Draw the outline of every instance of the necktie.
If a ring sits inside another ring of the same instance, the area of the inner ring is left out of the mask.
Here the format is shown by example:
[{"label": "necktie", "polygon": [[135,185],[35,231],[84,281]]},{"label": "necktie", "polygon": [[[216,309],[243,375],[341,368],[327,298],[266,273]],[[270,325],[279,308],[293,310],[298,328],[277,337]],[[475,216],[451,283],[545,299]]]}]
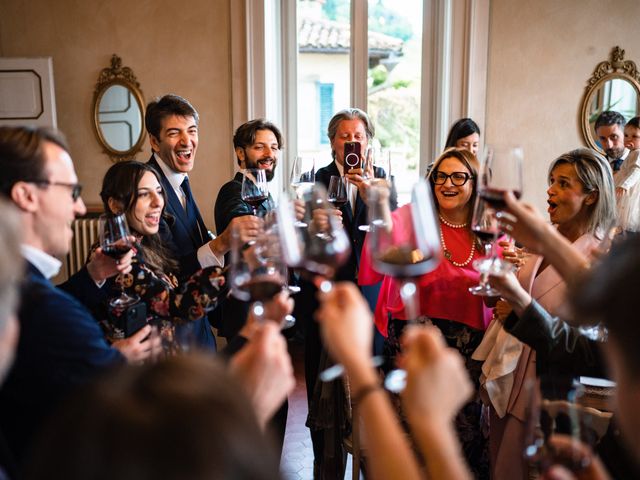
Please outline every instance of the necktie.
[{"label": "necktie", "polygon": [[203,241],[201,230],[198,220],[197,208],[193,199],[188,178],[186,175],[181,185],[181,187],[185,195],[185,211],[188,221],[189,229],[190,227],[192,237]]},{"label": "necktie", "polygon": [[611,163],[614,172],[615,172],[619,171],[623,162],[623,159],[619,158],[620,159],[617,159],[612,162]]}]

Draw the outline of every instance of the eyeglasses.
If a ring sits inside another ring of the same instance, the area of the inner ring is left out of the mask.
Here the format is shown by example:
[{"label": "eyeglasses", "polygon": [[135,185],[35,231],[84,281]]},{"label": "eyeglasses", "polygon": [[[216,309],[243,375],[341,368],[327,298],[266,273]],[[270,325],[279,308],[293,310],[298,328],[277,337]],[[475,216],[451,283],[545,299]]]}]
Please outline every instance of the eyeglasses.
[{"label": "eyeglasses", "polygon": [[66,187],[71,189],[71,196],[74,202],[80,197],[83,186],[81,184],[77,183],[54,182],[48,181],[36,181],[32,183],[42,186],[61,186]]},{"label": "eyeglasses", "polygon": [[474,178],[469,173],[465,172],[452,172],[451,174],[447,174],[443,172],[435,171],[431,176],[433,182],[437,185],[444,185],[449,177],[453,185],[456,186],[462,186],[467,183],[469,179]]}]

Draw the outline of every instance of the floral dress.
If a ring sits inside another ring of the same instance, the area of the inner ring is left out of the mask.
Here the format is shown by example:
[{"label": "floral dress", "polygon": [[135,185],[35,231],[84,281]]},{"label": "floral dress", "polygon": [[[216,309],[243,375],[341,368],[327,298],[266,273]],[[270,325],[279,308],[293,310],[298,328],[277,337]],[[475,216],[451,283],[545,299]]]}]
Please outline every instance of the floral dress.
[{"label": "floral dress", "polygon": [[110,305],[110,301],[124,293],[130,296],[137,296],[146,306],[147,323],[158,326],[164,339],[171,341],[176,327],[188,324],[201,318],[216,306],[219,298],[223,298],[227,290],[224,272],[220,267],[214,266],[199,270],[180,284],[173,274],[153,271],[143,260],[143,255],[138,251],[133,258],[131,271],[126,274],[120,274],[107,282],[104,288],[107,294],[97,315],[108,339],[124,338],[124,331],[118,326],[122,325],[122,317],[127,310]]}]

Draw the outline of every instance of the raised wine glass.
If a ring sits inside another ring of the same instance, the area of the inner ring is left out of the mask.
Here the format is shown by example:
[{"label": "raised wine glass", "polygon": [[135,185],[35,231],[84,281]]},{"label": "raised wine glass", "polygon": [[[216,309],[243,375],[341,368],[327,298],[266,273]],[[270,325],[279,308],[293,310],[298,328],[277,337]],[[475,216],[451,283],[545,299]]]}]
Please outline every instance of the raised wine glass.
[{"label": "raised wine glass", "polygon": [[[391,188],[391,152],[387,150],[377,152],[370,146],[365,159],[364,174],[364,181],[372,188],[380,186]],[[369,210],[368,213],[368,219],[369,223],[358,227],[359,230],[367,232],[371,231],[371,227],[372,223],[384,221],[377,217]]]},{"label": "raised wine glass", "polygon": [[348,196],[348,183],[344,177],[340,176],[331,176],[327,192],[327,201],[337,209],[339,209],[347,203],[349,199]]},{"label": "raised wine glass", "polygon": [[[430,188],[424,180],[420,180],[413,189],[410,216],[411,229],[391,228],[388,222],[374,223],[369,234],[371,238],[370,250],[374,270],[397,279],[401,283],[400,292],[407,318],[410,323],[417,320],[419,310],[416,279],[437,267],[441,259],[441,250],[438,224]],[[396,392],[402,391],[406,384],[406,371],[399,369],[390,371],[385,380],[385,386],[389,391]],[[375,190],[371,193],[376,196]]]},{"label": "raised wine glass", "polygon": [[[256,241],[250,244],[243,244],[236,230],[232,230],[232,241],[230,270],[231,294],[238,299],[242,301],[252,302],[252,309],[257,318],[262,318],[264,311],[264,303],[269,301],[280,292],[288,288],[288,270],[282,254],[282,250],[279,240],[275,213],[271,212],[265,216],[264,227]],[[284,329],[292,327],[295,323],[295,318],[288,314],[284,319],[280,328]]]},{"label": "raised wine glass", "polygon": [[[118,260],[128,253],[133,246],[125,215],[108,213],[100,216],[99,221],[99,233],[100,245],[104,254]],[[124,290],[124,285],[121,283],[121,294],[117,298],[110,300],[109,305],[114,308],[123,309],[139,301],[138,295],[127,295]]]},{"label": "raised wine glass", "polygon": [[265,170],[257,168],[248,168],[243,170],[243,177],[241,193],[242,200],[251,206],[254,216],[258,216],[257,207],[260,205],[268,198],[269,194]]},{"label": "raised wine glass", "polygon": [[491,253],[485,258],[474,261],[473,266],[481,275],[481,284],[469,288],[470,292],[476,295],[494,296],[499,294],[487,284],[488,275],[500,275],[513,270],[513,264],[498,257],[497,252],[497,242],[500,232],[496,214],[506,208],[504,197],[506,192],[511,191],[517,199],[521,197],[523,184],[522,173],[523,153],[522,148],[510,146],[487,147],[486,154],[481,166],[477,185],[478,197],[474,206],[474,213],[472,223],[472,229],[481,241],[486,242],[491,239]]},{"label": "raised wine glass", "polygon": [[[305,156],[297,156],[294,160],[290,181],[290,187],[294,192],[297,199],[302,200],[306,192],[312,189],[315,183],[315,160],[313,157]],[[299,220],[296,220],[296,227],[305,227],[308,225]]]}]

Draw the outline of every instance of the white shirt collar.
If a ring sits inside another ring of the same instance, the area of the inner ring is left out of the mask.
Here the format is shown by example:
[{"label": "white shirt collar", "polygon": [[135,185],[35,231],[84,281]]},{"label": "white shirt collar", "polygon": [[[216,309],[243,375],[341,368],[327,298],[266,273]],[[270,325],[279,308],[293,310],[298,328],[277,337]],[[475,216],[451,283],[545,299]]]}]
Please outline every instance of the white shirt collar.
[{"label": "white shirt collar", "polygon": [[21,244],[21,251],[24,258],[32,264],[48,279],[53,277],[58,274],[62,265],[61,261],[39,249],[27,244]]},{"label": "white shirt collar", "polygon": [[340,176],[344,176],[344,170],[343,165],[339,164],[334,158],[334,162],[340,174]]},{"label": "white shirt collar", "polygon": [[173,170],[154,152],[154,156],[160,168],[171,185],[174,190],[182,195],[181,185],[183,181],[188,175],[185,173],[180,172],[176,172]]},{"label": "white shirt collar", "polygon": [[[625,147],[623,153],[620,158],[621,159],[623,160],[626,159],[626,158],[630,152],[630,150]],[[607,158],[610,163],[615,161],[618,158],[613,158],[607,157]]]}]

